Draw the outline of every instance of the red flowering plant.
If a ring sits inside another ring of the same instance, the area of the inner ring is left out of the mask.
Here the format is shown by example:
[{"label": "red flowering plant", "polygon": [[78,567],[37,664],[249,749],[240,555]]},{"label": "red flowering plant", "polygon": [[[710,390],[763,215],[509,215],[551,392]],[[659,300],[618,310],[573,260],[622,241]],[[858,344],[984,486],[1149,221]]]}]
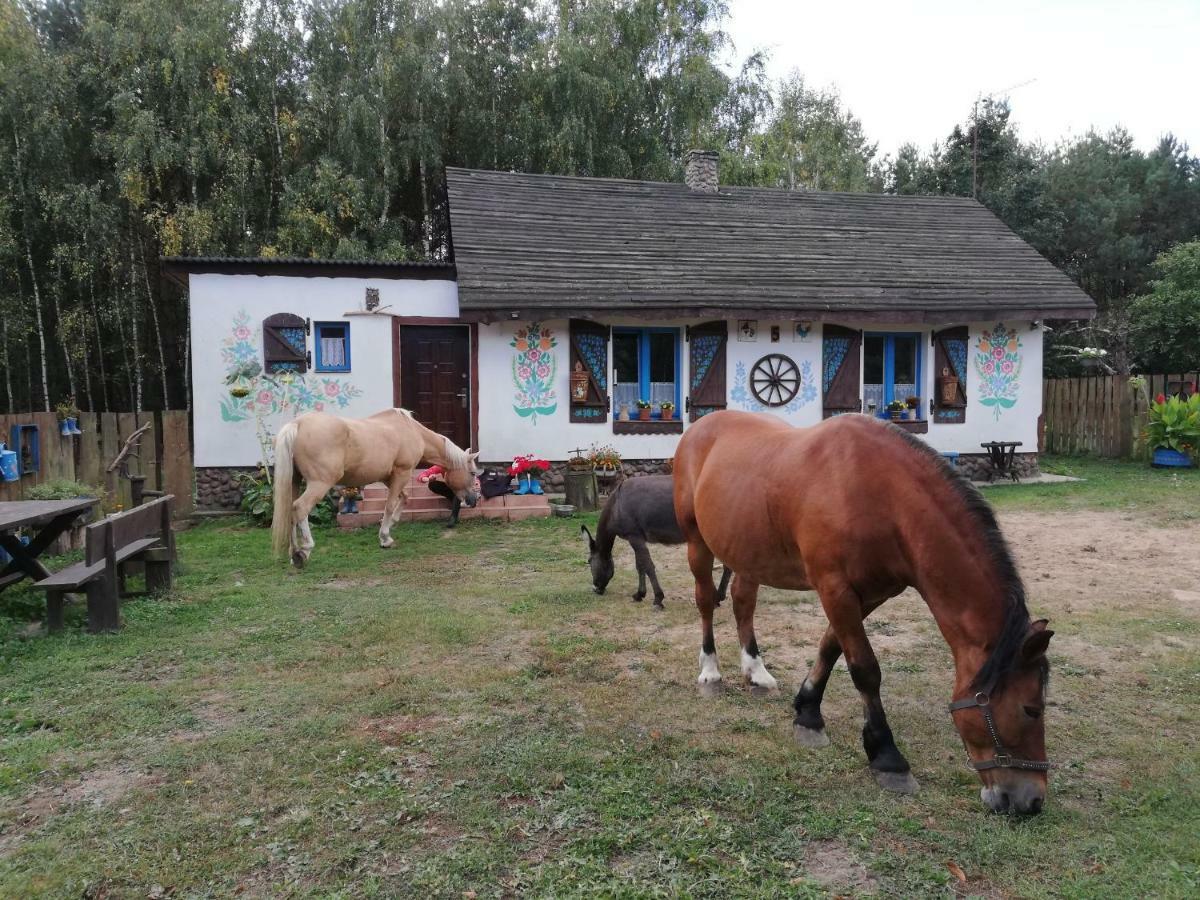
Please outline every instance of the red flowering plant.
[{"label": "red flowering plant", "polygon": [[519,477],[527,475],[532,478],[538,478],[549,469],[549,462],[545,459],[530,454],[515,456],[509,470],[511,475]]}]

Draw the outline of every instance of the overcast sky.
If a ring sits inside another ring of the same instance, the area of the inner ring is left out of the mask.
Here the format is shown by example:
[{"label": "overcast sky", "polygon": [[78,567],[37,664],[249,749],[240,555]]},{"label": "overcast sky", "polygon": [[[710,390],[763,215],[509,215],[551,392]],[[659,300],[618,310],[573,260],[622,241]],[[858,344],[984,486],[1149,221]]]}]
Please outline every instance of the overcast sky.
[{"label": "overcast sky", "polygon": [[1168,130],[1190,144],[1193,153],[1200,153],[1200,0],[910,0],[845,0],[728,0],[731,15],[727,28],[740,60],[758,47],[770,51],[773,78],[798,68],[813,86],[836,86],[883,156],[910,140],[925,150],[967,117],[977,94],[1009,95],[1022,138],[1052,144],[1062,137],[1124,125],[1142,148],[1149,149]]}]

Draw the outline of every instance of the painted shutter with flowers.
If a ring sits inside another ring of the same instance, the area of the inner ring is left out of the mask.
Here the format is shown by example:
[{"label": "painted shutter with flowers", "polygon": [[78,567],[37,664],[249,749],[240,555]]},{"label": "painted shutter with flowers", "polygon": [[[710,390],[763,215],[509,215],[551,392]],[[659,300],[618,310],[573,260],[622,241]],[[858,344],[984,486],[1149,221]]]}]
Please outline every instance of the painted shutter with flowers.
[{"label": "painted shutter with flowers", "polygon": [[860,359],[863,332],[827,323],[823,326],[822,353],[823,414],[825,418],[848,412],[861,412]]},{"label": "painted shutter with flowers", "polygon": [[604,423],[608,421],[609,406],[608,383],[608,361],[609,327],[592,321],[571,319],[569,324],[570,336],[570,372],[574,375],[578,364],[588,379],[583,400],[577,400],[572,390],[569,408],[569,421],[573,423]]},{"label": "painted shutter with flowers", "polygon": [[948,424],[965,422],[967,402],[967,368],[969,335],[967,326],[960,326],[933,333],[934,357],[934,392],[932,409],[934,422]]},{"label": "painted shutter with flowers", "polygon": [[291,372],[301,374],[307,371],[309,363],[306,339],[308,331],[308,323],[305,319],[293,314],[282,313],[273,315],[264,320],[262,325],[264,369],[267,373]]},{"label": "painted shutter with flowers", "polygon": [[706,414],[726,408],[726,348],[728,337],[728,326],[726,321],[715,321],[690,327],[687,332],[689,347],[689,386],[688,409],[691,421],[696,421]]}]

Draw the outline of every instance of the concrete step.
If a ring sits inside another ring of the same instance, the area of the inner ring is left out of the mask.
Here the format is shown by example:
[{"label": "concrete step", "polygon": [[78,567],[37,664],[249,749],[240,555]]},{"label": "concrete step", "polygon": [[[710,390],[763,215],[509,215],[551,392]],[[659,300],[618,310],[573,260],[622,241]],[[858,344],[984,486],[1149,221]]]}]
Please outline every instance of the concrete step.
[{"label": "concrete step", "polygon": [[[551,514],[546,495],[508,495],[483,500],[474,508],[463,506],[460,512],[460,521],[475,518],[490,518],[512,521],[534,517],[545,517]],[[446,521],[452,508],[449,501],[437,495],[429,494],[424,497],[411,498],[405,505],[399,521]],[[383,498],[369,498],[359,502],[359,512],[355,514],[338,514],[338,527],[350,529],[377,526],[381,522],[386,491]]]}]

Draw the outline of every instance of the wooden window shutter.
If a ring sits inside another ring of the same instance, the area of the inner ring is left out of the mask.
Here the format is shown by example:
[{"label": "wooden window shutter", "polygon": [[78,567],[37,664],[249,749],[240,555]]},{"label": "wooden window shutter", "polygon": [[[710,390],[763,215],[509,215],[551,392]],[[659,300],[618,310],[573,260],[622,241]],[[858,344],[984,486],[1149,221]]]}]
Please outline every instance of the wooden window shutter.
[{"label": "wooden window shutter", "polygon": [[934,352],[934,392],[932,407],[934,421],[947,424],[965,422],[967,399],[967,366],[969,337],[967,325],[938,331],[932,335]]},{"label": "wooden window shutter", "polygon": [[262,329],[263,339],[264,369],[267,373],[279,373],[284,372],[305,373],[309,367],[306,337],[308,330],[307,320],[293,314],[282,313],[272,315],[263,321]]},{"label": "wooden window shutter", "polygon": [[827,324],[823,326],[822,355],[823,414],[825,418],[848,412],[861,412],[862,408],[860,382],[862,332],[840,326]]},{"label": "wooden window shutter", "polygon": [[727,404],[726,351],[728,328],[726,321],[715,321],[688,328],[689,358],[689,393],[687,405],[691,421],[696,421],[708,413],[725,409]]},{"label": "wooden window shutter", "polygon": [[573,376],[579,363],[587,377],[586,396],[582,401],[576,400],[572,391],[569,405],[569,421],[573,423],[604,423],[608,421],[609,405],[608,382],[608,361],[609,327],[592,321],[571,319],[569,324],[570,338],[570,371]]}]

